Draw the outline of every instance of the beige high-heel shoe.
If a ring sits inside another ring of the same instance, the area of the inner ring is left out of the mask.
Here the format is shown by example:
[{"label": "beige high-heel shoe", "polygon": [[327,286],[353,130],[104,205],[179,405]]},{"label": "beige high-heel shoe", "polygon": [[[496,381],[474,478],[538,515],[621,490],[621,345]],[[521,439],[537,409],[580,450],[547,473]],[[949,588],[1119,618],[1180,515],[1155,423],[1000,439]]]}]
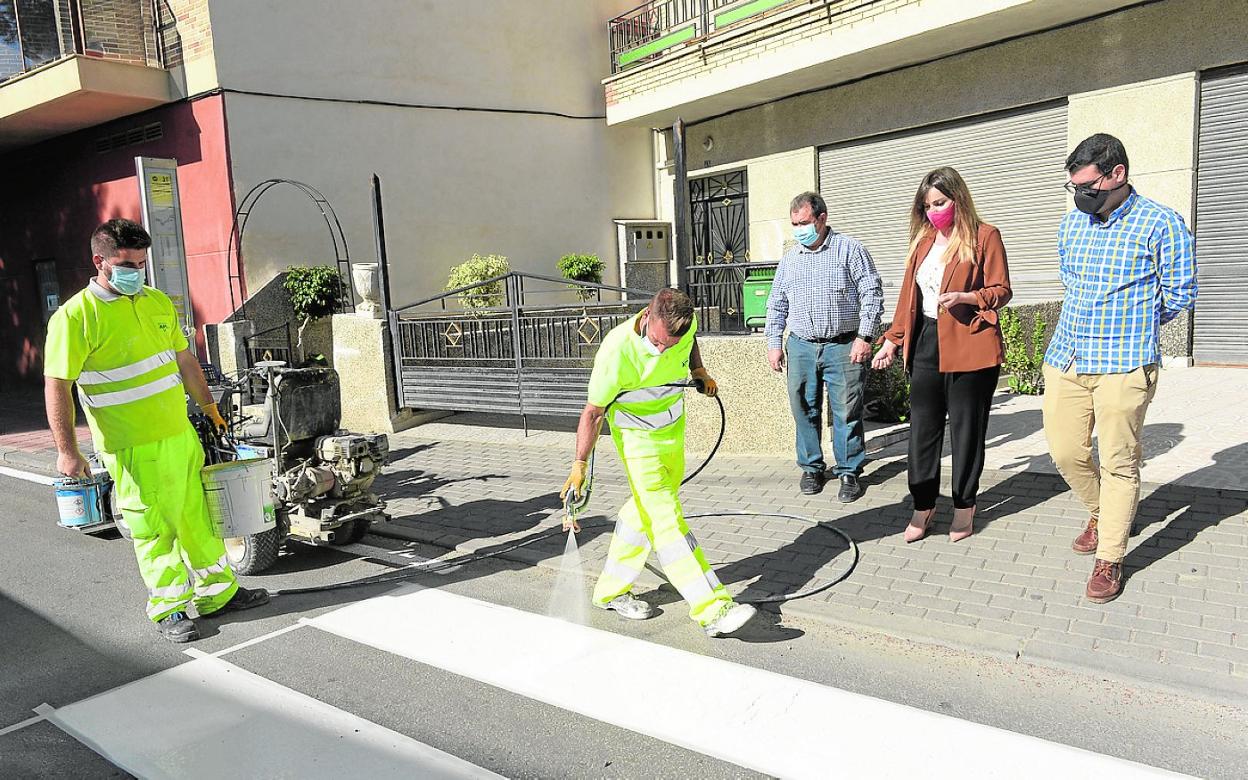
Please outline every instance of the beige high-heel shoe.
[{"label": "beige high-heel shoe", "polygon": [[954,519],[949,532],[949,537],[951,542],[957,542],[969,537],[973,534],[973,521],[976,509],[974,506],[964,508],[955,508],[954,515]]},{"label": "beige high-heel shoe", "polygon": [[[915,511],[910,522],[907,526],[904,532],[904,540],[908,543],[912,543],[922,539],[926,536],[930,529],[935,510],[934,507],[924,512]],[[922,521],[921,525],[915,522],[922,515]]]}]

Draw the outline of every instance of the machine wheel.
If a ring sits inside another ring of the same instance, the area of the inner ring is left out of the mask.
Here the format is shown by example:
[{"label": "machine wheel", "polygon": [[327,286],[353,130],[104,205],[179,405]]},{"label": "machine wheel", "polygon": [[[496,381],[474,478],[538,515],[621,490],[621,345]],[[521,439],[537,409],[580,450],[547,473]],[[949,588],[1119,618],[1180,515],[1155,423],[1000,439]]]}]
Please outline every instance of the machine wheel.
[{"label": "machine wheel", "polygon": [[258,534],[224,540],[227,557],[235,573],[243,575],[252,575],[261,573],[269,568],[277,561],[281,542],[278,528],[274,528]]},{"label": "machine wheel", "polygon": [[335,537],[331,544],[337,546],[342,546],[355,543],[361,540],[366,534],[371,524],[371,518],[365,517],[354,520],[339,527],[335,532]]}]

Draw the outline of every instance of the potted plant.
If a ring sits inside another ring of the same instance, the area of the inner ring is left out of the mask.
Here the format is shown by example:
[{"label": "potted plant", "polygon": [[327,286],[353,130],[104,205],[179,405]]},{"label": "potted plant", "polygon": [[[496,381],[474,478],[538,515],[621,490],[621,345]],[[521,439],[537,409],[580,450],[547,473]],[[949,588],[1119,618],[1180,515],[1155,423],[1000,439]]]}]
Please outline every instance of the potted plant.
[{"label": "potted plant", "polygon": [[311,322],[334,313],[339,310],[345,297],[346,283],[336,267],[327,265],[312,266],[291,266],[286,269],[282,285],[289,295],[294,312],[300,323],[298,331],[297,346],[302,361],[304,331]]},{"label": "potted plant", "polygon": [[492,254],[488,255],[473,254],[470,259],[452,268],[445,289],[449,291],[471,286],[472,288],[459,293],[457,297],[462,307],[470,311],[478,309],[502,306],[505,299],[504,284],[501,279],[485,284],[478,283],[509,273],[511,269],[505,256]]},{"label": "potted plant", "polygon": [[[566,254],[558,260],[557,267],[563,277],[576,282],[588,282],[596,284],[602,284],[604,264],[597,254]],[[582,285],[572,284],[568,286],[572,288],[580,301],[588,301],[596,295],[596,289]]]}]

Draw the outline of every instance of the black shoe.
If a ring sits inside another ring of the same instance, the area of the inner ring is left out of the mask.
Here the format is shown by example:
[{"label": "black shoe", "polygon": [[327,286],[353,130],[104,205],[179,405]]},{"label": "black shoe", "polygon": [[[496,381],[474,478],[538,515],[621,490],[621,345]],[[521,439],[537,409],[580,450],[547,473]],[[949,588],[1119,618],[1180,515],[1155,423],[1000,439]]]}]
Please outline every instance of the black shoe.
[{"label": "black shoe", "polygon": [[821,471],[819,472],[804,472],[800,481],[800,490],[803,495],[815,495],[820,493],[823,489],[825,481],[825,474]]},{"label": "black shoe", "polygon": [[194,623],[184,611],[178,611],[167,616],[156,623],[156,627],[163,637],[174,643],[185,643],[200,639],[200,634]]},{"label": "black shoe", "polygon": [[233,611],[245,610],[267,604],[270,599],[268,591],[262,588],[247,589],[240,586],[228,602],[219,609],[209,614],[215,615]]},{"label": "black shoe", "polygon": [[849,503],[854,501],[861,496],[862,490],[857,477],[853,475],[844,475],[840,477],[840,489],[838,495],[838,501],[845,503]]}]

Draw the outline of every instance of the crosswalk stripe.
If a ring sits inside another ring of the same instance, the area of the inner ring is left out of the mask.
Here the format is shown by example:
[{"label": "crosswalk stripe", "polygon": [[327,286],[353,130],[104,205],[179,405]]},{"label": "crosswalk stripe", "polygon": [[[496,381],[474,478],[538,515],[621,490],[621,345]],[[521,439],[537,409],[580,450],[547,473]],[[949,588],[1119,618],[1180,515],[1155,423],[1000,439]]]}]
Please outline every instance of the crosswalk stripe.
[{"label": "crosswalk stripe", "polygon": [[1163,770],[718,659],[432,589],[406,588],[305,621],[315,628],[760,772],[787,778],[909,776],[939,778],[1088,776],[1103,772],[1114,778],[1176,776]]},{"label": "crosswalk stripe", "polygon": [[206,654],[185,663],[80,702],[42,713],[51,722],[116,765],[137,777],[218,780],[223,777],[374,778],[430,778],[452,780],[500,777],[490,771]]},{"label": "crosswalk stripe", "polygon": [[42,474],[0,466],[0,475],[9,477],[42,485],[49,486],[54,484],[54,478]]}]

